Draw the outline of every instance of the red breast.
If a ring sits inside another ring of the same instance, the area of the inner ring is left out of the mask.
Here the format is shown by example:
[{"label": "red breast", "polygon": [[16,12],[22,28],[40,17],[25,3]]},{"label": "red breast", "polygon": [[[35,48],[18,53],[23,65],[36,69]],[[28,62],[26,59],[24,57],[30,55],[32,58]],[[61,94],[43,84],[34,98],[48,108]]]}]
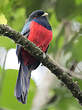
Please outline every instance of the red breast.
[{"label": "red breast", "polygon": [[52,39],[52,31],[47,29],[41,25],[34,21],[32,21],[30,27],[30,33],[28,39],[32,42],[34,43],[45,52],[49,44]]},{"label": "red breast", "polygon": [[[28,39],[35,44],[37,45],[35,46],[39,46],[37,47],[41,48],[42,51],[45,52],[49,44],[52,39],[52,32],[53,31],[49,30],[41,25],[34,21],[32,21],[30,25],[30,35],[29,33]],[[22,54],[24,62],[25,65],[34,63],[35,61],[36,63],[36,59],[32,56],[26,51],[23,49],[22,52],[23,50]]]}]

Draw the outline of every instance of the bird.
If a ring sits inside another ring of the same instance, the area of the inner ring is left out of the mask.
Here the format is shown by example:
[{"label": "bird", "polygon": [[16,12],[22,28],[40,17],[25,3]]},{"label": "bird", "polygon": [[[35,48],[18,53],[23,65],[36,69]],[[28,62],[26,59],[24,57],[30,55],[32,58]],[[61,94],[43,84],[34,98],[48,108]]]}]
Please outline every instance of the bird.
[{"label": "bird", "polygon": [[[42,10],[36,10],[32,12],[29,16],[21,32],[21,33],[24,37],[32,42],[44,52],[46,53],[48,49],[49,45],[50,41],[51,43],[52,37],[52,29],[50,24],[49,24],[47,16],[48,16],[48,13],[47,13]],[[34,70],[40,65],[40,61],[33,57],[29,52],[24,49],[21,45],[17,44],[16,50],[16,54],[18,59],[18,63],[20,63],[20,64],[17,80],[15,90],[15,95],[18,101],[22,103],[22,104],[26,104],[27,102],[27,97],[30,83],[31,73]]]}]

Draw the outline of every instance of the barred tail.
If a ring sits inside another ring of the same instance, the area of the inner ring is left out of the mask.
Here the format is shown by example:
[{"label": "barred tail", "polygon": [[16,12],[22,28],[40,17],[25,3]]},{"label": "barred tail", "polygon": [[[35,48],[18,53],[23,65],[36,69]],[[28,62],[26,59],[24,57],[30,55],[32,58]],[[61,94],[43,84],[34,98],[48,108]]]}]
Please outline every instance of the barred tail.
[{"label": "barred tail", "polygon": [[15,91],[15,95],[18,100],[19,101],[23,103],[24,104],[26,104],[28,91],[30,82],[31,72],[29,71],[27,66],[21,65],[20,66],[20,67],[17,80]]}]

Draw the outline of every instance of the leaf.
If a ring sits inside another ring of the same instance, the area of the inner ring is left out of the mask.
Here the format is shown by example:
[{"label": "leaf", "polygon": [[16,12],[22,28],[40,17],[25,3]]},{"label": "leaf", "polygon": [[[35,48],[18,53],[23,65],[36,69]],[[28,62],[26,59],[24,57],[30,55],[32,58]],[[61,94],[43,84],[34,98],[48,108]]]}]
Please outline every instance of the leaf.
[{"label": "leaf", "polygon": [[16,46],[16,44],[10,39],[6,37],[1,37],[0,35],[0,47],[5,47],[7,50],[11,48],[15,48]]},{"label": "leaf", "polygon": [[4,14],[0,14],[0,24],[7,24],[7,20]]},{"label": "leaf", "polygon": [[25,104],[22,104],[19,102],[18,101],[14,95],[14,90],[16,83],[18,72],[19,71],[13,70],[7,70],[6,73],[3,85],[2,91],[2,95],[0,97],[0,105],[1,107],[5,107],[13,110],[24,110],[22,109],[27,110],[27,109],[30,110],[32,103],[32,102],[35,92],[36,87],[33,81],[31,79],[30,87],[29,91],[28,96],[27,104],[23,105]]}]

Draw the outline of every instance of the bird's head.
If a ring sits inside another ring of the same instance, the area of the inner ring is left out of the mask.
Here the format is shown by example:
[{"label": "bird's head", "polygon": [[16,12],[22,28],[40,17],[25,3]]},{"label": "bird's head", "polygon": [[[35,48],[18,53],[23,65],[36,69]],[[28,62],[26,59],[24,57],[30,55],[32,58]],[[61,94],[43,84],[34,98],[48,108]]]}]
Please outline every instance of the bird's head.
[{"label": "bird's head", "polygon": [[29,20],[31,20],[35,18],[46,16],[48,16],[48,13],[47,13],[42,10],[37,10],[33,12],[32,12],[29,17]]}]

